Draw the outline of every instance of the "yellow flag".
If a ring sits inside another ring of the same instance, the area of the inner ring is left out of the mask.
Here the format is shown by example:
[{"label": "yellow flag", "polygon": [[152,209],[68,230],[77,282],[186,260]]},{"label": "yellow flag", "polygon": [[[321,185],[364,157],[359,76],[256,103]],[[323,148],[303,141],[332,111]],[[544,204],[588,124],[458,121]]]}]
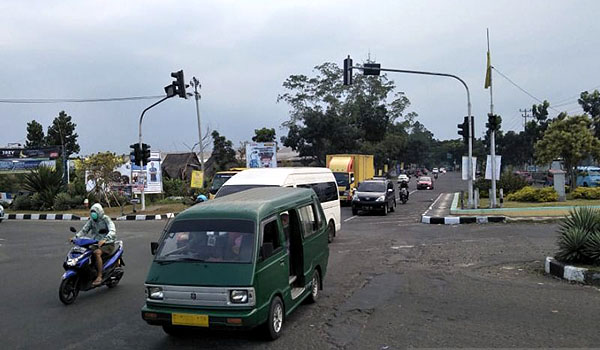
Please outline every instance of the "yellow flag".
[{"label": "yellow flag", "polygon": [[491,86],[492,81],[491,70],[491,62],[490,53],[488,50],[487,55],[487,62],[486,75],[485,79],[484,88],[486,89]]}]

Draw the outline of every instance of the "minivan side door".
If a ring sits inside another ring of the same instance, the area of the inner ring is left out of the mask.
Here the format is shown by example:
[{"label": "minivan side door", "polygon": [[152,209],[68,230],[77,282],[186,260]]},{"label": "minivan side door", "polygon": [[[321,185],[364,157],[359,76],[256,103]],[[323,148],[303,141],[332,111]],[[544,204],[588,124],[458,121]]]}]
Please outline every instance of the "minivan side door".
[{"label": "minivan side door", "polygon": [[[286,249],[284,245],[283,236],[278,223],[277,216],[272,216],[262,221],[260,225],[260,232],[258,244],[259,252],[256,267],[255,282],[257,306],[267,308],[273,295],[279,290],[284,296],[289,293],[285,288],[289,289],[288,280],[288,263],[286,255]],[[267,315],[268,310],[263,313]]]},{"label": "minivan side door", "polygon": [[303,234],[304,275],[304,279],[306,283],[312,280],[312,272],[316,264],[318,264],[322,259],[327,247],[327,236],[324,232],[325,219],[322,214],[322,211],[316,206],[320,204],[314,200],[313,202],[302,206],[298,208]]}]

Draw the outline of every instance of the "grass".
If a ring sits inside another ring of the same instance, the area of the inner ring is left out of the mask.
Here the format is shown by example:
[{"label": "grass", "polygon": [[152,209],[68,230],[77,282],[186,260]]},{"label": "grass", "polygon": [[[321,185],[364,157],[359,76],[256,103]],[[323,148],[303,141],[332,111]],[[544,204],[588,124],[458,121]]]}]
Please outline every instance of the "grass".
[{"label": "grass", "polygon": [[[575,206],[600,206],[600,200],[575,199],[577,200],[568,200],[564,202],[545,202],[541,203],[535,202],[524,202],[508,201],[504,201],[503,206],[505,208],[519,208],[542,207],[552,207]],[[479,208],[483,209],[488,208],[490,202],[488,198],[480,198]]]},{"label": "grass", "polygon": [[[190,207],[181,203],[153,203],[147,205],[146,210],[142,212],[139,205],[136,206],[137,212],[133,214],[133,205],[124,205],[122,213],[120,207],[104,207],[105,213],[111,217],[115,217],[123,215],[138,214],[160,214],[180,212]],[[56,211],[43,211],[45,212],[35,211],[6,210],[6,214],[16,213],[23,214],[65,214],[65,213],[78,215],[79,216],[89,216],[89,209],[70,209],[72,210]]]}]

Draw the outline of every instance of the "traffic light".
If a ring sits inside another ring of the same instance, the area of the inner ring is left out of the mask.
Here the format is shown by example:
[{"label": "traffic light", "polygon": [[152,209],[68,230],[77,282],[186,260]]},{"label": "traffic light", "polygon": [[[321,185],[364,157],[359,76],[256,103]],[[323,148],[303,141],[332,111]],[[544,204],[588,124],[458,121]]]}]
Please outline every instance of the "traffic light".
[{"label": "traffic light", "polygon": [[184,75],[182,70],[171,73],[171,76],[176,79],[169,85],[164,88],[168,98],[169,97],[173,97],[177,95],[182,98],[187,98],[186,88],[190,85],[185,84]]},{"label": "traffic light", "polygon": [[381,65],[377,63],[365,63],[363,66],[363,74],[367,76],[368,75],[379,76],[380,74],[380,69]]},{"label": "traffic light", "polygon": [[348,54],[348,58],[344,59],[343,81],[343,85],[347,86],[352,85],[352,60]]},{"label": "traffic light", "polygon": [[463,140],[467,145],[470,136],[471,138],[474,134],[474,119],[472,115],[471,117],[471,129],[469,132],[469,122],[468,117],[464,117],[464,119],[463,123],[457,125],[459,130],[458,129],[458,134],[462,136],[463,136]]},{"label": "traffic light", "polygon": [[489,130],[494,131],[498,130],[500,129],[501,121],[501,117],[498,115],[494,115],[490,113],[488,113],[488,123],[486,123],[486,126]]},{"label": "traffic light", "polygon": [[141,165],[145,165],[149,163],[150,155],[150,145],[144,143],[142,144],[141,155]]},{"label": "traffic light", "polygon": [[139,166],[141,163],[142,156],[141,151],[139,145],[139,143],[135,143],[129,146],[133,149],[132,150],[130,154],[130,159],[132,163]]}]

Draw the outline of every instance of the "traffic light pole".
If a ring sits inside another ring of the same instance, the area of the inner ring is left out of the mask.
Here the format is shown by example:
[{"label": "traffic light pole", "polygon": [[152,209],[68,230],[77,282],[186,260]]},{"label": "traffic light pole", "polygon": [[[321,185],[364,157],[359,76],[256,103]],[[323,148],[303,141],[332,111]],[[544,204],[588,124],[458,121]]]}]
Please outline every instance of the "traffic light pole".
[{"label": "traffic light pole", "polygon": [[[465,87],[467,96],[468,122],[468,126],[470,133],[468,140],[468,207],[473,208],[473,169],[472,158],[473,136],[471,130],[473,130],[471,114],[471,104],[470,93],[467,83],[459,77],[455,75],[443,73],[408,70],[390,69],[375,67],[369,67],[370,70],[375,70],[391,72],[412,74],[436,76],[440,76],[453,78],[461,82],[464,87]],[[358,69],[363,70],[366,68],[359,66],[352,66],[351,69]]]},{"label": "traffic light pole", "polygon": [[[165,97],[146,108],[142,113],[140,117],[139,124],[139,147],[142,151],[142,125],[144,114],[150,109],[163,102],[172,96],[165,96]],[[143,185],[141,189],[141,197],[142,211],[146,210],[145,203],[145,194],[144,192],[146,184],[146,173],[142,170],[144,170],[144,161],[142,157],[140,165],[141,169],[140,174],[143,174],[142,179],[143,177]]]}]

